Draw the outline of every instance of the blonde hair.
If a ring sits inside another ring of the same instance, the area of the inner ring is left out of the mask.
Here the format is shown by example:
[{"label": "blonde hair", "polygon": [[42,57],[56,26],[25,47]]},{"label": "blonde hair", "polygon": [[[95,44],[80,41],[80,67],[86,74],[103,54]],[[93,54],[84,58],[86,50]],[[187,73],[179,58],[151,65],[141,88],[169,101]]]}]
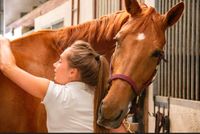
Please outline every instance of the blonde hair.
[{"label": "blonde hair", "polygon": [[103,99],[107,92],[108,88],[109,67],[109,66],[108,62],[104,56],[100,55],[91,47],[89,43],[82,41],[79,40],[75,42],[70,46],[71,50],[67,58],[68,61],[70,66],[79,70],[81,78],[81,81],[91,86],[95,86],[96,87],[94,93],[94,118],[93,122],[94,132],[101,133],[103,132],[104,133],[108,132],[108,129],[105,128],[98,125],[97,126],[98,109],[102,99]]}]

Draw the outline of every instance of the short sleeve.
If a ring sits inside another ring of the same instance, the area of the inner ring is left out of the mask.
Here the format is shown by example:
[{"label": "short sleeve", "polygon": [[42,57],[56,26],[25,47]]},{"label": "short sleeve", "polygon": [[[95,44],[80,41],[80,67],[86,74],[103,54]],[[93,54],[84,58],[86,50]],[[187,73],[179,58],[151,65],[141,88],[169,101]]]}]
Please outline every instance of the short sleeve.
[{"label": "short sleeve", "polygon": [[50,97],[51,96],[55,93],[53,93],[53,88],[55,87],[55,83],[52,81],[50,81],[47,91],[44,98],[43,99],[42,103],[45,104],[47,101],[48,103],[48,101]]},{"label": "short sleeve", "polygon": [[52,105],[56,105],[56,103],[63,103],[63,101],[69,100],[70,96],[69,90],[67,89],[65,85],[62,85],[56,84],[52,81],[50,81],[46,94],[42,102],[40,102],[46,105],[46,106],[49,105],[49,106]]}]

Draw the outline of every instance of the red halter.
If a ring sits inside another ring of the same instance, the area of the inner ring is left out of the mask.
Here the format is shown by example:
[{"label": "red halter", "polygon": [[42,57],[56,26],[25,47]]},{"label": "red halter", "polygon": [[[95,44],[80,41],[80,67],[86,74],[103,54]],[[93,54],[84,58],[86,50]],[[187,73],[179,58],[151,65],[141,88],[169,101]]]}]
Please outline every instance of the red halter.
[{"label": "red halter", "polygon": [[[110,77],[109,82],[110,84],[113,80],[120,79],[127,82],[129,84],[130,84],[132,89],[136,94],[137,95],[139,96],[141,92],[141,91],[137,86],[134,80],[130,77],[123,74],[114,74],[112,75],[113,68],[112,67],[112,61],[110,64]],[[144,82],[144,86],[140,89],[143,89],[150,85],[152,82],[152,80],[155,75],[157,71],[156,68],[149,80],[145,83]],[[158,60],[157,66],[160,62],[162,58],[163,59],[165,60],[164,57],[160,56]]]}]

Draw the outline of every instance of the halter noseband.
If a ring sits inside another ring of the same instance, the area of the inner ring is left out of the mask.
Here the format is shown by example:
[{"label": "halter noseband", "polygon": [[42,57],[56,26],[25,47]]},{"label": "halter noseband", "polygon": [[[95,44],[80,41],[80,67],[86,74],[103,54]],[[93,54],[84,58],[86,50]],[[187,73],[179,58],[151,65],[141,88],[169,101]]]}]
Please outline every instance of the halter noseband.
[{"label": "halter noseband", "polygon": [[[113,69],[112,66],[112,61],[110,64],[110,76],[109,83],[111,84],[112,81],[118,79],[125,81],[130,85],[132,89],[136,94],[137,95],[139,96],[141,92],[137,86],[134,80],[130,77],[123,74],[112,74]],[[157,71],[156,68],[149,80],[145,83],[144,82],[144,86],[141,88],[143,89],[150,85],[152,82],[152,80],[155,75]],[[165,60],[163,61],[167,61],[163,58],[165,57],[160,56],[158,60],[157,66],[160,62],[162,58],[163,59]]]},{"label": "halter noseband", "polygon": [[139,91],[137,87],[135,82],[128,76],[121,74],[113,74],[115,75],[111,75],[110,80],[110,82],[117,79],[121,79],[121,80],[125,81],[131,85],[131,87],[137,95],[139,95]]}]

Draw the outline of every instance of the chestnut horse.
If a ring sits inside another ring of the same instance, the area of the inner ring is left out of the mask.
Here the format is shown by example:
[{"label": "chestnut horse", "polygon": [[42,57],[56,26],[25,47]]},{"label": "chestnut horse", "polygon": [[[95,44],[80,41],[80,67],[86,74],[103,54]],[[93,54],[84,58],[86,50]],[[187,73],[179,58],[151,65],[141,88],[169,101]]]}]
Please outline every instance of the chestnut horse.
[{"label": "chestnut horse", "polygon": [[[121,64],[119,60],[125,65],[127,70],[132,69],[133,73],[129,74],[129,72],[124,73],[132,77],[135,81],[139,90],[141,90],[141,85],[139,83],[146,80],[151,72],[155,70],[157,58],[148,57],[153,51],[162,49],[164,41],[164,31],[167,27],[172,25],[177,21],[181,14],[183,9],[183,4],[181,3],[173,8],[164,16],[159,15],[153,8],[144,6],[144,5],[140,7],[135,0],[126,0],[126,7],[127,11],[122,11],[94,20],[75,26],[68,27],[57,30],[47,30],[39,31],[15,40],[11,42],[11,47],[16,59],[17,65],[28,72],[38,76],[45,77],[53,80],[53,63],[58,59],[61,52],[76,40],[83,40],[91,43],[93,48],[101,54],[105,55],[109,61],[115,47],[115,39],[112,39],[116,36],[120,45],[116,50],[114,58],[112,62],[113,69],[113,73],[123,73]],[[1,73],[0,74],[0,132],[46,132],[46,115],[43,105],[41,105],[40,100],[29,95],[8,79]],[[101,107],[100,120],[106,118],[106,124],[100,122],[101,125],[115,128],[120,123],[114,123],[115,125],[109,125],[111,121],[120,122],[124,115],[127,109],[127,103],[135,96],[128,84],[120,80],[113,80],[108,96],[105,98]],[[119,91],[115,91],[116,86],[120,87]],[[124,98],[122,99],[120,95],[123,91]],[[144,70],[144,66],[148,65],[149,68]],[[137,63],[138,66],[134,66],[134,62]],[[135,35],[141,33],[140,37]],[[115,120],[118,115],[121,117]],[[124,61],[129,61],[129,65]],[[149,39],[142,40],[144,37]],[[128,49],[133,51],[131,52],[127,51]],[[141,77],[141,71],[144,77]],[[148,37],[150,33],[152,37]],[[115,93],[116,97],[112,94]],[[137,48],[138,52],[135,49]]]},{"label": "chestnut horse", "polygon": [[115,128],[119,127],[121,123],[127,114],[128,110],[128,106],[130,102],[140,95],[143,90],[150,84],[156,72],[156,67],[163,58],[164,54],[165,38],[165,30],[177,22],[182,14],[184,9],[184,5],[182,1],[167,12],[163,16],[157,13],[154,8],[143,5],[139,5],[137,1],[133,0],[126,0],[125,3],[127,12],[129,12],[130,16],[127,22],[122,27],[115,37],[116,42],[116,46],[111,62],[111,70],[110,87],[108,93],[102,101],[99,109],[98,124],[104,126],[108,128]]}]

